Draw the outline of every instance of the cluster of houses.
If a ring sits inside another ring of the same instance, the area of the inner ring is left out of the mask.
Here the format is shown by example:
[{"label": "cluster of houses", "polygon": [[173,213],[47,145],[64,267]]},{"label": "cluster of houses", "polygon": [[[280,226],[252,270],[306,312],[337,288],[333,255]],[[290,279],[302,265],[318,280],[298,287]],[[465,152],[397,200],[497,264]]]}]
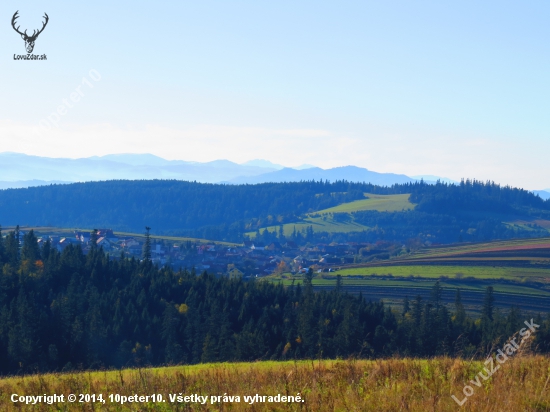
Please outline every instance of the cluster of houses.
[{"label": "cluster of houses", "polygon": [[[295,242],[289,241],[282,244],[278,242],[264,244],[248,240],[239,245],[234,244],[186,242],[181,243],[160,239],[151,239],[151,260],[161,265],[170,265],[176,269],[183,268],[195,268],[197,272],[207,271],[226,276],[261,277],[276,273],[305,273],[311,268],[316,272],[333,271],[343,265],[355,263],[360,250],[369,244],[349,242],[345,243],[319,244],[299,247]],[[98,229],[96,233],[97,244],[115,260],[121,256],[142,258],[145,238],[139,237],[117,235],[110,229]],[[74,231],[74,236],[44,235],[39,238],[39,242],[50,240],[51,244],[61,252],[70,244],[80,245],[86,254],[91,248],[92,232]]]}]

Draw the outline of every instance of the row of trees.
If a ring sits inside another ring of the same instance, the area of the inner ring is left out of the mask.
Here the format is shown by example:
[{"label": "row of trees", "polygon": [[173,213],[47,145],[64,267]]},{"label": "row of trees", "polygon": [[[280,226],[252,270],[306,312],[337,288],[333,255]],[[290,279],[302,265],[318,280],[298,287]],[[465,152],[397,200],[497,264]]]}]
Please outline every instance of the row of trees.
[{"label": "row of trees", "polygon": [[[491,345],[500,343],[520,328],[524,319],[516,309],[505,315],[493,310],[492,291],[488,290],[482,318],[473,320],[465,312],[458,295],[455,308],[451,310],[441,302],[441,290],[437,284],[431,300],[425,302],[419,298],[404,302],[402,313],[397,313],[379,302],[367,302],[362,297],[343,294],[341,280],[334,291],[317,293],[313,289],[311,271],[304,279],[303,285],[285,287],[266,282],[245,282],[240,279],[217,278],[207,273],[197,274],[192,270],[175,271],[153,265],[149,259],[111,258],[95,246],[85,256],[79,246],[68,246],[61,254],[46,242],[40,247],[33,232],[27,232],[19,248],[18,233],[13,231],[0,241],[0,373],[8,374],[21,372],[149,365],[266,359],[327,358],[355,356],[376,357],[397,354],[414,356],[486,354]],[[550,351],[550,319],[535,319],[541,326],[536,336],[540,351]]]},{"label": "row of trees", "polygon": [[418,205],[417,210],[428,212],[439,212],[443,211],[456,212],[471,212],[510,213],[514,214],[527,212],[534,209],[546,211],[546,217],[550,208],[550,200],[546,201],[526,190],[507,186],[502,186],[490,181],[485,182],[467,179],[462,181],[457,185],[438,182],[436,185],[418,185],[412,192],[410,200]]}]

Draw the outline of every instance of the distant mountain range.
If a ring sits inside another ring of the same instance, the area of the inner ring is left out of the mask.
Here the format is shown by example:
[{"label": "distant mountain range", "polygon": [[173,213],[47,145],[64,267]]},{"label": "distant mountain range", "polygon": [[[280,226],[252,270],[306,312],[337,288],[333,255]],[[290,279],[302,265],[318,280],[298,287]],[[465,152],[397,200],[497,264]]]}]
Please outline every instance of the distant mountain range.
[{"label": "distant mountain range", "polygon": [[46,186],[52,184],[66,184],[74,182],[62,181],[47,181],[32,179],[34,180],[10,181],[0,181],[0,190],[5,189],[13,189],[33,187],[42,186]]},{"label": "distant mountain range", "polygon": [[[386,186],[394,184],[412,182],[422,179],[428,183],[434,183],[438,180],[449,183],[458,183],[450,179],[431,175],[409,176],[391,173],[379,173],[355,166],[348,166],[324,169],[307,164],[290,168],[261,159],[256,159],[240,164],[225,160],[218,160],[204,163],[191,161],[175,160],[171,161],[151,154],[114,154],[76,159],[42,157],[10,152],[0,153],[0,189],[19,188],[65,183],[125,179],[129,180],[172,179],[206,183],[251,184],[270,182],[293,182],[309,180],[316,180],[364,182]],[[533,192],[544,199],[550,198],[550,188]]]},{"label": "distant mountain range", "polygon": [[538,194],[539,196],[540,197],[545,200],[550,199],[550,187],[549,189],[541,190],[534,190],[533,192],[534,194]]},{"label": "distant mountain range", "polygon": [[243,176],[253,176],[277,170],[273,168],[239,164],[225,160],[218,160],[204,163],[183,161],[169,161],[150,154],[122,154],[76,159],[39,157],[15,153],[0,153],[0,181],[7,182],[19,182],[39,179],[49,184],[50,181],[81,182],[120,179],[136,180],[143,179],[174,179],[212,183]]},{"label": "distant mountain range", "polygon": [[[249,166],[254,166],[266,168],[272,168],[278,170],[280,170],[286,168],[285,166],[273,163],[267,160],[261,159],[257,159],[249,161],[242,163],[242,165]],[[316,166],[308,164],[304,164],[296,167],[294,167],[291,169],[302,170],[311,168],[315,168]]]}]

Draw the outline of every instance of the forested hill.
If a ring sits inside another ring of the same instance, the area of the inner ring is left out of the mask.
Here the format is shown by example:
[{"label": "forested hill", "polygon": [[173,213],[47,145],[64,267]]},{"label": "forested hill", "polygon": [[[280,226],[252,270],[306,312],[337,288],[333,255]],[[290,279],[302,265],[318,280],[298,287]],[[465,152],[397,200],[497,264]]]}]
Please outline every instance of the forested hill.
[{"label": "forested hill", "polygon": [[505,187],[489,182],[485,183],[467,180],[458,185],[447,184],[429,185],[415,185],[412,191],[411,201],[418,204],[417,210],[429,212],[476,211],[492,212],[496,213],[523,214],[531,210],[550,210],[550,200],[544,200],[523,189]]},{"label": "forested hill", "polygon": [[20,224],[25,225],[51,225],[69,227],[111,227],[119,230],[142,231],[145,225],[151,226],[158,232],[180,229],[193,229],[209,225],[229,224],[252,218],[264,218],[268,216],[294,216],[351,201],[364,198],[363,192],[371,186],[344,182],[332,183],[311,182],[297,183],[270,183],[255,185],[232,185],[210,184],[171,180],[115,180],[117,181],[94,182],[57,185],[0,191],[0,222],[4,225]]},{"label": "forested hill", "polygon": [[[430,220],[432,216],[460,219],[469,214],[477,213],[476,221],[490,219],[497,224],[496,213],[550,218],[550,201],[544,201],[526,190],[473,181],[463,181],[460,185],[412,183],[383,187],[360,183],[334,182],[269,183],[254,185],[224,185],[168,180],[123,181],[119,180],[4,190],[0,191],[0,221],[1,225],[50,226],[91,228],[96,227],[110,227],[115,230],[141,232],[146,225],[153,227],[155,233],[185,234],[224,240],[242,240],[244,233],[264,226],[295,222],[304,214],[364,198],[364,193],[383,194],[411,194],[410,201],[417,205],[414,211],[394,213],[392,219],[405,219],[409,222]],[[371,212],[359,217],[373,227],[389,218],[386,212]],[[421,229],[406,223],[409,237]]]},{"label": "forested hill", "polygon": [[[467,316],[458,291],[452,311],[441,303],[442,287],[436,282],[429,301],[424,302],[420,296],[410,302],[404,300],[402,313],[393,312],[382,303],[367,302],[361,297],[344,294],[339,286],[332,292],[313,293],[311,270],[304,278],[303,286],[285,287],[262,281],[247,281],[185,271],[174,272],[170,267],[159,268],[147,260],[124,259],[112,260],[101,249],[93,248],[84,256],[81,247],[70,245],[61,254],[47,242],[40,247],[32,230],[24,235],[23,246],[19,249],[16,233],[10,232],[4,239],[0,236],[0,321],[0,375],[36,372],[206,362],[334,358],[338,357],[425,356],[462,356],[470,358],[478,354],[483,360],[494,347],[502,347],[507,336],[523,327],[524,316],[515,308],[506,315],[494,309],[493,288],[487,288],[480,321]],[[533,347],[544,354],[550,350],[550,320],[537,316],[533,322],[539,325]]]}]

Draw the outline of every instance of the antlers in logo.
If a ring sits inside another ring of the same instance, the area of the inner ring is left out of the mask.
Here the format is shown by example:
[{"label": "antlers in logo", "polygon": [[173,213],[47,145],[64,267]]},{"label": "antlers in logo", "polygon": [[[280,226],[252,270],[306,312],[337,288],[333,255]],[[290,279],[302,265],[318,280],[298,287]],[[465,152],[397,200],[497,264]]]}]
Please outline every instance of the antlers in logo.
[{"label": "antlers in logo", "polygon": [[16,20],[19,17],[17,12],[13,15],[12,22],[12,26],[17,33],[21,35],[21,36],[25,42],[25,46],[28,53],[32,53],[34,48],[35,42],[38,36],[44,29],[48,23],[49,19],[48,14],[44,13],[45,22],[43,22],[43,26],[39,31],[34,30],[32,35],[30,36],[27,35],[27,29],[25,32],[21,32],[19,29],[20,26],[16,27],[15,28]]}]

